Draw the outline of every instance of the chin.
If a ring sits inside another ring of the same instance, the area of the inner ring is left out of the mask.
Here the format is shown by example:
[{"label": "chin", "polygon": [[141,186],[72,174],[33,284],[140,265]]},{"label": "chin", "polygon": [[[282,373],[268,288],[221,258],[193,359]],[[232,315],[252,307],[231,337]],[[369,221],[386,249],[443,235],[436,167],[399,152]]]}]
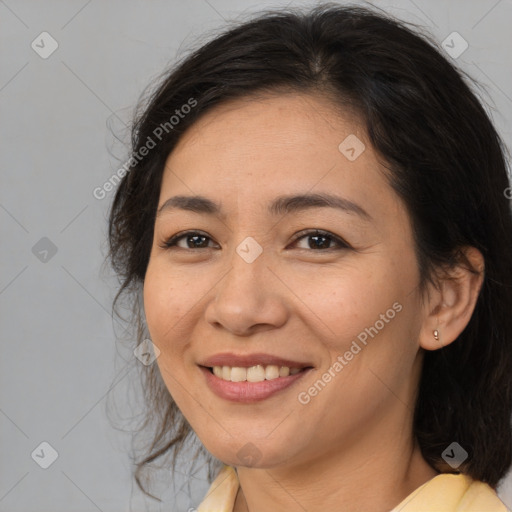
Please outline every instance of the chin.
[{"label": "chin", "polygon": [[222,447],[216,441],[214,449],[207,449],[214,457],[220,460],[225,464],[232,466],[254,468],[268,469],[288,463],[293,455],[290,451],[282,448],[287,445],[282,441],[277,441],[269,442],[268,440],[259,442],[256,438],[254,441],[230,442],[228,446]]}]

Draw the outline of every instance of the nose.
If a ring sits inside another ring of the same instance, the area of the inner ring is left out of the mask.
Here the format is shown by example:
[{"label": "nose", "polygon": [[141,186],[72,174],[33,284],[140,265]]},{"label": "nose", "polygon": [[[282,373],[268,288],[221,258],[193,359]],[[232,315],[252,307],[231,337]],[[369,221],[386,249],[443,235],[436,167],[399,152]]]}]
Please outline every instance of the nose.
[{"label": "nose", "polygon": [[263,254],[249,264],[234,251],[231,262],[231,267],[217,285],[213,299],[209,302],[205,312],[206,321],[217,329],[223,328],[233,334],[240,336],[249,336],[257,332],[278,328],[285,324],[289,314],[287,306],[285,292],[281,283],[268,268]]}]

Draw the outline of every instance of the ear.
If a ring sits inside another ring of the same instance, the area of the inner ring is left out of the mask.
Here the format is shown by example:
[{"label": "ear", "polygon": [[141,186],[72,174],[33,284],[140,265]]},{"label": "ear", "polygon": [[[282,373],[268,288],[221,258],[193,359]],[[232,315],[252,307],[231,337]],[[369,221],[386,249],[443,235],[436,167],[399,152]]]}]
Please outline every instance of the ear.
[{"label": "ear", "polygon": [[[484,273],[484,259],[480,251],[473,247],[463,247],[462,252],[466,257],[470,268],[463,261],[454,267],[443,270],[443,275],[437,277],[437,287],[430,286],[424,303],[425,313],[419,337],[419,345],[426,350],[435,350],[454,342],[468,324],[474,310],[483,281]],[[434,334],[434,330],[438,331],[438,340]]]}]

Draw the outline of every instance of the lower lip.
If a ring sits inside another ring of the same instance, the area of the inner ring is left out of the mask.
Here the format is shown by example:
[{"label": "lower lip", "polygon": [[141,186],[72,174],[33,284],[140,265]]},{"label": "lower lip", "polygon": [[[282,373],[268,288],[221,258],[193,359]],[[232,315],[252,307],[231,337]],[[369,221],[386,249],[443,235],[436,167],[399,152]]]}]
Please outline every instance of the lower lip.
[{"label": "lower lip", "polygon": [[311,370],[311,367],[294,375],[290,375],[286,377],[279,377],[275,379],[258,382],[235,382],[227,381],[217,377],[207,367],[199,367],[205,376],[208,385],[213,392],[218,396],[224,399],[236,402],[247,403],[251,403],[266,399],[287,388],[302,378]]}]

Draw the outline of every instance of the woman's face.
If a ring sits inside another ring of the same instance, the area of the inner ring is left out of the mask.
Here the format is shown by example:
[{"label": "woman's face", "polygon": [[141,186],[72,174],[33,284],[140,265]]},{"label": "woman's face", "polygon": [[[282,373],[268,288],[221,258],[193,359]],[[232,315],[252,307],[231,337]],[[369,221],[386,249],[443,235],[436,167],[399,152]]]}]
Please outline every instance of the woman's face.
[{"label": "woman's face", "polygon": [[[235,466],[275,467],[292,463],[301,464],[317,456],[353,455],[355,464],[361,464],[401,436],[408,435],[420,367],[418,336],[424,314],[418,287],[419,275],[408,214],[386,179],[360,124],[351,117],[341,116],[329,102],[310,95],[279,95],[234,101],[212,110],[190,128],[167,160],[161,190],[151,255],[144,285],[145,312],[151,339],[161,352],[157,363],[169,392],[207,449],[220,460]],[[180,238],[165,248],[166,242],[179,232]],[[212,373],[207,367],[225,367]]]}]

